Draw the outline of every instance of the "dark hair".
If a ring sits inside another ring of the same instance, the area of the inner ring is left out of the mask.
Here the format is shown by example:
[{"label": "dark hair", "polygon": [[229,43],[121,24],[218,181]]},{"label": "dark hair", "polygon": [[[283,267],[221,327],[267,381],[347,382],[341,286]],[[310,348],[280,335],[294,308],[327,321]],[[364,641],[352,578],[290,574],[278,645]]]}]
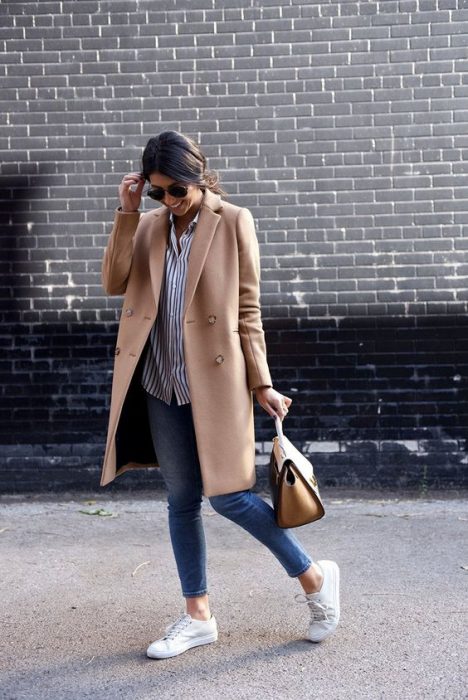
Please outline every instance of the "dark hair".
[{"label": "dark hair", "polygon": [[190,138],[176,131],[165,131],[155,137],[150,138],[144,150],[142,158],[142,173],[147,181],[152,173],[158,172],[179,182],[196,184],[202,189],[207,188],[216,194],[225,194],[219,184],[218,175],[214,172],[206,169],[206,158],[197,143]]}]

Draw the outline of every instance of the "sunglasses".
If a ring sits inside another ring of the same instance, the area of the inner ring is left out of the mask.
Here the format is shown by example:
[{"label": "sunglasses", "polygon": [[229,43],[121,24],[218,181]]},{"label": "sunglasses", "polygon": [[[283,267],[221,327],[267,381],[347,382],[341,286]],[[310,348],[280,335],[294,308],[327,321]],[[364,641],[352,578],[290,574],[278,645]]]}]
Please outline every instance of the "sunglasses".
[{"label": "sunglasses", "polygon": [[166,189],[160,187],[156,187],[152,188],[147,191],[147,196],[154,200],[159,201],[163,201],[166,192],[172,197],[179,199],[186,197],[188,193],[188,187],[184,185],[178,184],[172,184]]}]

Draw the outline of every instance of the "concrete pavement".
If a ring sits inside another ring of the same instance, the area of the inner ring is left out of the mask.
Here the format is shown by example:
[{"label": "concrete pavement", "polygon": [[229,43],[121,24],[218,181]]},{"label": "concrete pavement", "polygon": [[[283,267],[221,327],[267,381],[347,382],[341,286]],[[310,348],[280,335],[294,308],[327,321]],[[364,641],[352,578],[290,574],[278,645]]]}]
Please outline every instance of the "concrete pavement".
[{"label": "concrete pavement", "polygon": [[[318,646],[303,639],[308,617],[307,607],[293,600],[300,586],[284,572],[271,554],[247,534],[204,504],[212,610],[217,617],[220,634],[218,642],[164,661],[146,659],[145,649],[183,609],[166,523],[166,506],[163,494],[61,495],[46,497],[4,497],[0,499],[0,532],[2,593],[0,698],[11,700],[125,699],[142,700],[181,698],[192,700],[217,698],[294,700],[298,698],[414,700],[421,698],[458,700],[467,697],[466,645],[468,553],[466,543],[468,508],[461,495],[436,500],[388,493],[351,496],[333,491],[324,494],[327,517],[295,532],[315,559],[335,558],[341,568],[342,619],[336,634]],[[103,509],[112,516],[81,513]]]}]

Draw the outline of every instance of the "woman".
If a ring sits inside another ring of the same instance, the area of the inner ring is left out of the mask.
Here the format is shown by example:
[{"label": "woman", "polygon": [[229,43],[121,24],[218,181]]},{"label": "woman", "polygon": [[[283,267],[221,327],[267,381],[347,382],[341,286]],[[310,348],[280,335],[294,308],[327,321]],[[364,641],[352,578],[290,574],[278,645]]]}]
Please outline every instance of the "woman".
[{"label": "woman", "polygon": [[[142,173],[128,173],[119,186],[120,203],[103,260],[103,286],[108,294],[125,294],[117,341],[108,435],[101,482],[102,486],[129,469],[158,466],[167,488],[169,531],[187,612],[168,627],[164,636],[150,645],[146,654],[153,658],[167,658],[217,639],[217,623],[210,611],[206,573],[206,551],[201,511],[202,495],[208,498],[213,508],[248,531],[274,554],[289,576],[298,578],[305,594],[298,597],[309,605],[311,617],[307,638],[318,643],[334,631],[339,619],[339,569],[335,562],[325,560],[314,564],[290,530],[277,527],[272,507],[250,490],[255,482],[255,448],[252,394],[269,415],[284,418],[292,401],[273,388],[268,366],[259,302],[259,250],[251,212],[223,200],[216,175],[206,169],[206,160],[197,143],[177,132],[168,131],[150,139],[142,156]],[[147,194],[164,205],[140,216],[138,211],[145,182],[151,186]]]}]

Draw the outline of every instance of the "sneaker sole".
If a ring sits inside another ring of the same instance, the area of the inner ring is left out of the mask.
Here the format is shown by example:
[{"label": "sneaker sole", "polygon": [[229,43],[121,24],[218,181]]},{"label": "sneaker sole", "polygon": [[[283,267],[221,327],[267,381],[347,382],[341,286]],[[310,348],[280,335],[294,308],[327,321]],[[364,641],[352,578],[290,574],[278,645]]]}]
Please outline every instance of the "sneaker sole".
[{"label": "sneaker sole", "polygon": [[[308,640],[315,643],[319,643],[325,639],[333,633],[337,628],[340,617],[339,585],[340,583],[340,571],[338,565],[334,561],[331,567],[331,572],[334,590],[334,595],[337,602],[336,611],[336,621],[333,627],[325,632],[323,634],[320,638],[316,638],[312,639],[309,635]],[[321,563],[322,562],[318,561],[317,563],[320,567]]]},{"label": "sneaker sole", "polygon": [[209,634],[203,637],[190,640],[182,647],[175,651],[169,651],[153,652],[147,651],[147,655],[149,658],[160,659],[170,658],[178,655],[194,647],[211,643],[217,641],[218,637],[218,633],[217,632]]}]

